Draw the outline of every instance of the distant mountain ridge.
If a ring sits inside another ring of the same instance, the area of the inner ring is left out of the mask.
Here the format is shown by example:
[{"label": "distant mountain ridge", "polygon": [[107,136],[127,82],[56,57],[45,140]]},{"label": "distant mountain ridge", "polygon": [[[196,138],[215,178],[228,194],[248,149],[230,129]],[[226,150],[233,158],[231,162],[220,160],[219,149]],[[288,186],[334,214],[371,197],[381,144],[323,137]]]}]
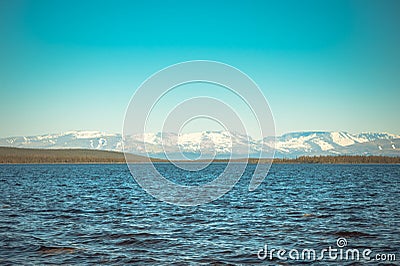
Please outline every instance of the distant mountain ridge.
[{"label": "distant mountain ridge", "polygon": [[[202,131],[204,132],[187,133],[179,135],[172,133],[150,133],[127,136],[125,148],[130,152],[140,155],[145,155],[146,149],[152,157],[164,158],[162,139],[164,140],[164,149],[172,159],[177,159],[181,151],[189,158],[197,158],[202,154],[206,157],[211,157],[215,154],[217,158],[226,158],[230,153],[232,149],[236,152],[233,157],[239,158],[247,153],[247,138],[250,146],[249,152],[251,157],[258,157],[261,149],[271,151],[274,140],[271,136],[259,141],[237,133],[230,133],[226,131]],[[400,156],[400,135],[385,133],[376,133],[370,132],[355,134],[344,132],[310,131],[288,133],[275,137],[275,157],[281,158],[285,157],[290,158],[301,156],[328,155],[367,155]],[[16,137],[0,138],[0,146],[27,148],[54,149],[64,149],[68,148],[119,151],[123,151],[123,142],[121,134],[96,131],[69,131],[63,133]],[[146,147],[142,144],[144,140]]]}]

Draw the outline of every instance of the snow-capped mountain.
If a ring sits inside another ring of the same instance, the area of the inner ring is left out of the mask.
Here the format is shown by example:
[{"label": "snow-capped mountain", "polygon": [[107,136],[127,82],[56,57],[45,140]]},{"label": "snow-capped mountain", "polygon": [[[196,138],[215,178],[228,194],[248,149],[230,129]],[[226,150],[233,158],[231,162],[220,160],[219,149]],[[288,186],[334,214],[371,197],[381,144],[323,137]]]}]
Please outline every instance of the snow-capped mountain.
[{"label": "snow-capped mountain", "polygon": [[0,146],[5,146],[25,148],[41,148],[45,149],[52,148],[50,149],[73,148],[93,149],[110,150],[115,150],[117,151],[122,150],[122,145],[121,134],[114,134],[96,131],[70,131],[62,133],[33,136],[26,136],[2,138],[0,140]]},{"label": "snow-capped mountain", "polygon": [[[242,134],[223,131],[202,131],[204,132],[187,133],[178,135],[173,133],[149,133],[137,135],[127,136],[125,140],[125,149],[137,154],[145,154],[146,150],[150,156],[154,157],[165,158],[166,153],[170,159],[189,159],[200,158],[209,158],[213,157],[220,158],[225,158],[229,157],[232,151],[232,157],[237,158],[243,158],[249,153],[252,157],[257,157],[260,152],[262,143]],[[273,154],[270,146],[264,146],[264,150],[270,151],[270,158]]]},{"label": "snow-capped mountain", "polygon": [[357,134],[352,134],[345,132],[296,132],[285,134],[276,138],[276,157],[294,157],[304,155],[338,155],[342,154],[351,155],[377,155],[400,156],[400,135],[398,135],[387,133],[375,133],[369,132]]},{"label": "snow-capped mountain", "polygon": [[[125,141],[125,148],[129,151],[136,154],[145,155],[147,151],[150,156],[157,157],[165,157],[166,152],[171,159],[183,159],[181,152],[188,158],[205,158],[209,157],[226,158],[232,151],[233,157],[242,157],[247,154],[247,149],[251,157],[259,156],[261,148],[270,156],[275,141],[275,157],[294,157],[304,155],[338,155],[342,154],[353,155],[377,155],[400,156],[400,135],[385,133],[368,133],[352,134],[344,132],[294,132],[275,137],[269,137],[262,140],[255,140],[248,136],[237,133],[230,133],[226,131],[205,131],[193,133],[178,134],[170,133],[149,133],[126,136]],[[123,143],[121,134],[109,133],[94,131],[70,131],[65,133],[23,137],[0,138],[0,146],[5,146],[27,148],[42,148],[46,149],[77,148],[122,151]]]}]

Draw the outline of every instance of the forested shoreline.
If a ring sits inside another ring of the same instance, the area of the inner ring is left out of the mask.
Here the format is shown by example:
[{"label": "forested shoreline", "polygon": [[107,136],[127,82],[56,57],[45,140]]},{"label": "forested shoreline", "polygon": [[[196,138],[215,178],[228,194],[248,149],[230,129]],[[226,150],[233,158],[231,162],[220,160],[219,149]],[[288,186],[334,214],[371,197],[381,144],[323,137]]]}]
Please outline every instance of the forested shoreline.
[{"label": "forested shoreline", "polygon": [[[67,164],[92,163],[125,163],[125,158],[124,154],[120,152],[80,149],[28,149],[22,148],[0,147],[0,164],[50,164],[63,163]],[[302,156],[295,158],[275,158],[272,163],[279,164],[400,164],[400,157],[376,156],[365,156],[343,155],[337,156]],[[263,159],[251,158],[249,159],[235,159],[234,162],[265,163],[270,163],[272,159]],[[130,162],[149,162],[146,157],[135,155],[131,155]],[[167,162],[167,160],[150,158],[154,162]],[[221,159],[219,160],[214,160],[214,162],[226,163],[229,160]]]}]

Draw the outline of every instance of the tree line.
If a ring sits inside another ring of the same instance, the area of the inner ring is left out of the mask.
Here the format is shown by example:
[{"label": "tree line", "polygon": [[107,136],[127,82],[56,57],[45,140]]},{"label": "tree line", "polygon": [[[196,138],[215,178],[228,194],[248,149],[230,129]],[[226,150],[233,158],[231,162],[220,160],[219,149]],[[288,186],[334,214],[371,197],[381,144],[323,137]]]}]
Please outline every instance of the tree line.
[{"label": "tree line", "polygon": [[273,163],[291,163],[322,164],[400,164],[400,157],[378,156],[349,155],[338,155],[334,156],[302,156],[295,158],[280,158],[274,159]]},{"label": "tree line", "polygon": [[[48,163],[125,163],[125,157],[123,153],[119,152],[94,150],[76,149],[61,149],[57,150],[45,149],[28,149],[4,147],[0,147],[0,164],[9,164]],[[256,159],[258,158],[240,159],[235,159],[234,162],[263,163],[270,163],[283,164],[287,163],[308,164],[400,164],[400,157],[378,156],[344,155],[336,156],[302,156],[295,158]],[[148,162],[148,158],[132,154],[128,156],[130,162]],[[151,158],[152,162],[167,162],[167,160]],[[224,163],[230,161],[226,159],[218,159],[213,161]]]}]

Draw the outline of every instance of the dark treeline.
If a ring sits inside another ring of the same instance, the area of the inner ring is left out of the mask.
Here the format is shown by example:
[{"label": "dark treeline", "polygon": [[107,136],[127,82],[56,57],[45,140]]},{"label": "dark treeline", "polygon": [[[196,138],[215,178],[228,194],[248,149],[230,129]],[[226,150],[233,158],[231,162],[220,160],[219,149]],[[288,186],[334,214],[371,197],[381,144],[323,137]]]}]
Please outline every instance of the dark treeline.
[{"label": "dark treeline", "polygon": [[337,156],[302,156],[292,159],[285,159],[287,158],[279,159],[274,159],[274,163],[297,163],[320,164],[400,164],[400,157],[378,156],[369,156],[347,155],[339,155]]},{"label": "dark treeline", "polygon": [[[247,161],[252,164],[261,163],[269,163],[273,161],[274,164],[400,164],[400,157],[377,156],[338,155],[340,156],[302,156],[295,158],[276,158],[272,160],[271,159],[263,159],[251,158]],[[248,160],[242,159],[238,159],[234,161],[241,162],[245,162]],[[216,160],[221,162],[225,160],[223,160]]]},{"label": "dark treeline", "polygon": [[[56,150],[46,149],[26,149],[18,148],[0,147],[0,164],[23,164],[36,163],[40,164],[63,163],[125,163],[125,158],[123,153],[119,152],[93,150],[77,149],[60,149]],[[281,164],[289,163],[308,164],[400,164],[400,157],[374,156],[301,156],[297,158],[275,158],[272,163]],[[261,163],[270,163],[272,159],[261,159],[252,158],[248,159],[236,159],[232,161],[238,162]],[[149,162],[146,157],[135,155],[130,155],[129,162]],[[155,162],[166,162],[166,160],[152,158],[151,160]],[[225,163],[229,161],[222,159],[213,161],[217,162]]]},{"label": "dark treeline", "polygon": [[[59,149],[55,150],[47,149],[24,149],[18,148],[0,147],[0,164],[18,164],[16,163],[24,164],[35,163],[39,164],[64,163],[125,163],[125,158],[123,153],[118,152],[93,150],[77,149]],[[148,159],[141,156],[131,155],[130,161],[139,162],[144,162]]]}]

